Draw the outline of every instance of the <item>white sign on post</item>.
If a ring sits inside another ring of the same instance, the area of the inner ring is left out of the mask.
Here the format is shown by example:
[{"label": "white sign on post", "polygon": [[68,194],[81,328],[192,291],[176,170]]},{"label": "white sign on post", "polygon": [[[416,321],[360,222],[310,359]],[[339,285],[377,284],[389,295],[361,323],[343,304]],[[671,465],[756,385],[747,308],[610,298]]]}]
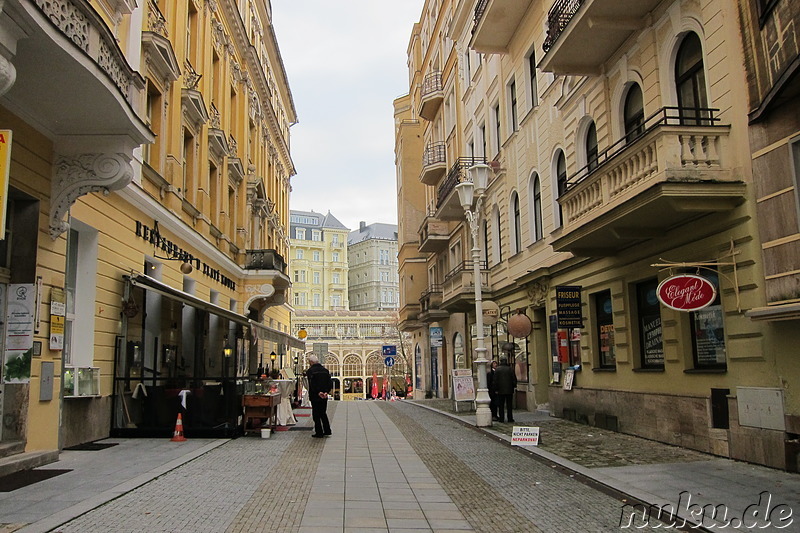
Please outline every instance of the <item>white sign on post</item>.
[{"label": "white sign on post", "polygon": [[534,427],[514,426],[512,432],[512,437],[511,444],[518,446],[538,446],[539,442],[539,435],[540,427]]},{"label": "white sign on post", "polygon": [[473,381],[471,369],[452,369],[453,379],[454,399],[456,402],[461,401],[473,401],[475,398],[474,382]]}]

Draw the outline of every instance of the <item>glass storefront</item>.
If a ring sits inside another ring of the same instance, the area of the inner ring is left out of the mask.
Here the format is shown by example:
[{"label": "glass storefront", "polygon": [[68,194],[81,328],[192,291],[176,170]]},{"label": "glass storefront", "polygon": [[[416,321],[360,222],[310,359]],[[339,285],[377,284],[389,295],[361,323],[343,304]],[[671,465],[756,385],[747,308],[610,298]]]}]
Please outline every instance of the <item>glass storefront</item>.
[{"label": "glass storefront", "polygon": [[232,436],[238,433],[241,398],[248,373],[250,330],[246,319],[213,305],[196,302],[175,290],[173,295],[157,282],[136,278],[128,287],[129,293],[123,308],[123,335],[118,339],[115,368],[114,413],[112,424],[112,436],[161,436],[171,434],[174,430],[178,413],[182,414],[183,429],[187,434]]}]

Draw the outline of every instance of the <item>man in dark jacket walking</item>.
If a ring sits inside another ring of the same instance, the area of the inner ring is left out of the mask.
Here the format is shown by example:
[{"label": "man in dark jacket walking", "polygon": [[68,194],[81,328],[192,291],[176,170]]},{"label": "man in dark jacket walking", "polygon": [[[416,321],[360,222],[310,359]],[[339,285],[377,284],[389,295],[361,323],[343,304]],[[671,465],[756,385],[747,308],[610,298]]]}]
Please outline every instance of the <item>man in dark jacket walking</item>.
[{"label": "man in dark jacket walking", "polygon": [[328,395],[333,387],[332,380],[329,371],[319,362],[319,358],[316,355],[312,354],[306,358],[310,366],[305,374],[308,382],[309,397],[312,407],[312,416],[315,427],[315,432],[311,437],[320,438],[331,435],[331,430],[326,411],[327,411]]},{"label": "man in dark jacket walking", "polygon": [[493,380],[494,390],[497,396],[498,418],[499,423],[504,421],[504,413],[507,407],[507,422],[514,423],[512,408],[513,395],[516,389],[517,381],[514,371],[509,365],[507,357],[500,357],[500,365],[496,368]]}]

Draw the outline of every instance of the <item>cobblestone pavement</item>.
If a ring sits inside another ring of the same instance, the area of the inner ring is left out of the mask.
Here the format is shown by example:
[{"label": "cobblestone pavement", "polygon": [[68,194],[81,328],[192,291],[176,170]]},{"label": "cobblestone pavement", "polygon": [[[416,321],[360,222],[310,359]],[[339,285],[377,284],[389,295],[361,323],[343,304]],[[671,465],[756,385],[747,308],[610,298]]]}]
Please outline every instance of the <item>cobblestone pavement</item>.
[{"label": "cobblestone pavement", "polygon": [[[556,471],[551,467],[532,459],[487,435],[464,426],[456,421],[433,412],[400,402],[389,404],[384,402],[379,404],[408,440],[416,452],[445,489],[476,531],[485,533],[550,532],[556,533],[577,532],[606,532],[619,530],[622,508],[625,503]],[[642,531],[658,530],[656,523],[636,529]]]},{"label": "cobblestone pavement", "polygon": [[[573,462],[589,468],[594,468],[699,461],[709,460],[712,456],[695,451],[616,432],[606,430],[541,414],[537,415],[523,411],[515,411],[516,424],[493,422],[492,430],[511,436],[513,425],[527,424],[532,417],[540,428],[540,439],[539,448],[568,459]],[[412,400],[414,402],[457,415],[474,414],[474,410],[465,411],[466,404],[462,402],[457,413],[453,407],[454,401],[447,399],[430,399],[428,400]]]},{"label": "cobblestone pavement", "polygon": [[[349,405],[331,404],[330,413],[335,428],[346,428],[346,440],[311,439],[309,431],[296,430],[278,433],[268,441],[256,438],[235,439],[89,512],[54,530],[65,533],[125,532],[249,532],[270,531],[297,533],[308,531],[354,533],[453,533],[455,529],[441,529],[424,520],[405,520],[405,502],[389,491],[397,479],[382,478],[377,466],[375,472],[380,492],[374,508],[363,508],[365,524],[385,516],[388,527],[346,527],[348,517],[345,512],[345,527],[322,523],[308,529],[309,512],[321,510],[305,504],[326,494],[318,491],[328,483],[326,476],[336,476],[337,461],[351,456],[352,448],[380,446],[370,451],[373,464],[388,468],[385,457],[407,457],[398,464],[418,474],[429,472],[429,481],[419,479],[423,488],[440,486],[453,506],[451,513],[463,517],[461,530],[486,533],[605,532],[618,530],[623,502],[531,458],[491,436],[438,413],[403,402],[353,402]],[[400,436],[391,453],[383,447],[381,435]],[[652,524],[639,530],[654,530]]]},{"label": "cobblestone pavement", "polygon": [[[303,508],[323,449],[322,443],[309,437],[310,431],[287,431],[273,436],[267,445],[262,439],[249,437],[236,439],[56,529],[60,532],[100,533],[147,532],[210,532],[298,531]],[[336,404],[329,406],[329,415],[335,416]]]}]

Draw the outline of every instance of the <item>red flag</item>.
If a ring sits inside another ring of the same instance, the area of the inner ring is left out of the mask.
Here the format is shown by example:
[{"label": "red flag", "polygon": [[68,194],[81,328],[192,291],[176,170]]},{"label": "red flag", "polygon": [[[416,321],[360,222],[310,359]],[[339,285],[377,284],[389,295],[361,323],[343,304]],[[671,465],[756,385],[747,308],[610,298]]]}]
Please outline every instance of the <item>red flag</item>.
[{"label": "red flag", "polygon": [[387,397],[387,382],[385,378],[384,377],[382,388],[382,396],[385,400]]}]

